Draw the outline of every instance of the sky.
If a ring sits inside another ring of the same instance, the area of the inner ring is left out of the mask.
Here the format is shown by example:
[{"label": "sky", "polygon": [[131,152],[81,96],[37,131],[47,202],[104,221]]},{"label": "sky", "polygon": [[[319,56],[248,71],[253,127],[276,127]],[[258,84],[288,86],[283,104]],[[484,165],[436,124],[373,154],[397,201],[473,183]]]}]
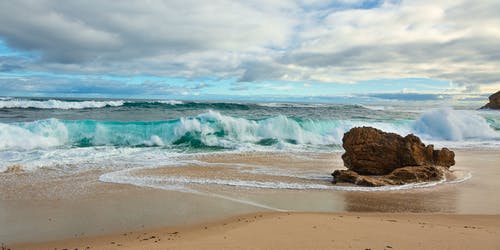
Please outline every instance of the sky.
[{"label": "sky", "polygon": [[101,97],[153,98],[158,99],[218,99],[288,98],[368,97],[384,99],[430,100],[445,99],[470,100],[484,98],[500,88],[500,0],[469,1],[461,0],[376,1],[338,0],[334,1],[302,0],[193,1],[189,0],[102,1],[92,0],[2,0],[0,4],[0,96]]}]

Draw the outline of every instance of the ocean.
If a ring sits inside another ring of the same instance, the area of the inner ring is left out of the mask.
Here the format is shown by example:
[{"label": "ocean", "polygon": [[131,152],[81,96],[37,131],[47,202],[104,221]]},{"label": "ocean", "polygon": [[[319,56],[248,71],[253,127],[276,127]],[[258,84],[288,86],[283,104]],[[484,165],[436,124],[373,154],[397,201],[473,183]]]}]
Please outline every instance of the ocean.
[{"label": "ocean", "polygon": [[[80,99],[22,98],[5,97],[0,99],[0,172],[17,165],[24,171],[52,170],[57,173],[79,173],[89,171],[102,171],[99,181],[159,187],[173,190],[186,189],[186,184],[266,188],[315,189],[330,188],[328,169],[319,168],[315,171],[308,169],[301,170],[264,165],[233,162],[228,173],[238,168],[239,175],[231,179],[193,177],[178,171],[173,178],[171,172],[161,177],[143,174],[131,176],[131,171],[141,171],[162,166],[208,166],[215,163],[208,161],[200,161],[199,158],[214,155],[249,154],[286,154],[292,157],[308,157],[312,154],[342,153],[342,135],[351,128],[358,126],[369,126],[404,135],[412,133],[420,137],[424,143],[431,143],[438,147],[449,147],[454,149],[481,148],[500,148],[500,111],[477,110],[478,105],[446,106],[438,103],[418,102],[373,102],[366,104],[254,102],[203,102],[172,100]],[[243,175],[254,174],[249,180]],[[217,162],[227,167],[229,163]],[[329,159],[318,159],[323,163]],[[277,178],[267,180],[270,175]],[[299,176],[299,180],[289,180]]]}]

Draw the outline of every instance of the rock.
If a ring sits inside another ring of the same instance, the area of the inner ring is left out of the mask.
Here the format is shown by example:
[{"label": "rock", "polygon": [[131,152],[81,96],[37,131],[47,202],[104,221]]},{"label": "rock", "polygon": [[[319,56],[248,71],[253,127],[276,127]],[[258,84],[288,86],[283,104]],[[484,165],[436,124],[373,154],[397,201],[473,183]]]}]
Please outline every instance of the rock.
[{"label": "rock", "polygon": [[385,175],[390,173],[395,169],[407,166],[437,165],[449,168],[454,164],[454,153],[445,148],[441,150],[434,150],[433,145],[424,145],[417,136],[411,134],[404,137],[394,133],[387,133],[377,129],[369,127],[357,127],[344,134],[343,141],[343,146],[346,152],[342,156],[345,166],[350,170],[352,170],[359,174],[368,175]]},{"label": "rock", "polygon": [[480,108],[482,109],[500,109],[500,91],[497,92],[489,96],[489,103],[488,103],[484,106]]},{"label": "rock", "polygon": [[349,170],[335,170],[332,174],[333,178],[333,182],[334,184],[339,183],[351,183],[362,186],[368,186],[370,187],[383,186],[393,182],[392,181],[374,177],[360,175],[353,171]]},{"label": "rock", "polygon": [[425,145],[417,136],[410,134],[404,137],[394,133],[387,133],[377,129],[369,127],[356,127],[344,134],[343,141],[343,146],[346,152],[342,156],[345,166],[349,170],[335,170],[333,174],[333,183],[345,182],[363,186],[399,185],[413,182],[430,181],[434,181],[443,178],[444,173],[447,169],[455,164],[454,157],[454,152],[444,148],[440,150],[435,150],[433,145]]},{"label": "rock", "polygon": [[360,175],[355,172],[350,170],[335,170],[332,174],[333,178],[333,182],[335,185],[338,181],[339,182],[356,183],[357,180],[359,176]]},{"label": "rock", "polygon": [[454,152],[446,148],[442,148],[441,150],[434,150],[433,153],[434,165],[447,167],[448,168],[451,166],[455,165],[455,163],[454,156],[455,156]]},{"label": "rock", "polygon": [[360,175],[357,180],[355,184],[360,186],[375,187],[387,185],[393,183],[383,178],[379,178],[367,176],[364,176]]},{"label": "rock", "polygon": [[442,168],[434,166],[412,166],[408,167],[398,168],[385,177],[386,178],[392,181],[393,184],[399,184],[399,185],[403,184],[416,182],[435,181],[441,180],[443,178],[444,172]]},{"label": "rock", "polygon": [[379,130],[372,128],[355,128],[344,134],[343,140],[343,146],[346,151],[342,156],[345,166],[349,169],[361,174],[385,174],[390,172],[401,163],[394,161],[394,159],[398,158],[398,150],[395,149],[402,147],[401,145],[395,146],[390,144],[393,142],[400,143],[399,135],[391,133],[386,134]]}]

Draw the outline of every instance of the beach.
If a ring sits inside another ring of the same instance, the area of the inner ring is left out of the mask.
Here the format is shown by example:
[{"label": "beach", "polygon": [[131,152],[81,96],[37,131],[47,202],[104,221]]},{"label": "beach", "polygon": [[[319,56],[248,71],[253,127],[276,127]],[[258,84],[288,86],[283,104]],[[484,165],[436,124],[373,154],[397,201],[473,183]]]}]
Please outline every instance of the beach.
[{"label": "beach", "polygon": [[0,0],[0,250],[173,249],[353,249],[365,250],[434,249],[500,249],[500,0],[476,1],[361,0],[207,1],[162,0],[134,1],[60,1]]},{"label": "beach", "polygon": [[[499,114],[489,111],[478,111],[472,106],[434,108],[435,104],[402,102],[394,104],[274,103],[192,102],[188,101],[33,99],[4,98],[0,112],[0,243],[10,249],[85,249],[84,243],[92,243],[92,248],[105,249],[110,247],[169,248],[330,248],[333,239],[338,249],[382,249],[387,247],[433,249],[461,246],[466,249],[477,248],[470,244],[484,244],[483,249],[495,249],[498,245],[492,232],[497,232],[500,201],[497,197],[500,155]],[[346,183],[332,184],[332,171],[345,169],[343,158],[343,133],[360,126],[369,126],[402,135],[415,134],[426,144],[434,144],[436,150],[446,146],[455,152],[455,165],[450,168],[451,172],[439,180],[375,187],[365,187]],[[390,232],[391,238],[380,237],[378,232]],[[145,234],[152,238],[146,240],[137,236]],[[259,240],[243,236],[256,234]]]},{"label": "beach", "polygon": [[[494,178],[499,174],[496,165],[500,158],[497,150],[456,150],[457,165],[452,169],[466,178],[460,181],[399,190],[367,191],[308,189],[279,189],[245,188],[229,186],[194,184],[198,194],[125,184],[109,183],[98,181],[99,173],[88,173],[47,181],[32,173],[10,173],[2,175],[2,226],[0,230],[2,242],[13,249],[84,249],[88,246],[94,249],[113,249],[117,247],[128,247],[132,249],[169,248],[179,249],[214,248],[273,248],[284,249],[309,247],[324,249],[336,246],[340,249],[383,249],[388,246],[406,249],[441,249],[446,246],[455,249],[474,249],[477,243],[483,249],[497,249],[500,245],[498,238],[500,200],[495,196],[500,184]],[[316,168],[324,169],[326,175],[333,169],[342,168],[339,154],[306,154],[309,158],[301,156],[302,162],[287,154],[252,153],[254,154],[204,155],[198,157],[199,161],[224,163],[235,162],[253,164],[267,159],[267,163],[274,166],[291,166],[295,162],[297,168],[312,167],[320,162],[329,163]],[[175,175],[170,166],[166,171],[156,167],[148,175]],[[200,175],[195,168],[187,166],[186,176]],[[235,174],[228,170],[227,175],[233,179]],[[239,179],[250,178],[247,176],[235,176]],[[247,235],[257,235],[258,240]],[[152,238],[145,240],[144,234]]]},{"label": "beach", "polygon": [[11,249],[498,249],[500,245],[499,232],[500,228],[500,215],[461,215],[439,214],[359,213],[255,213],[237,216],[215,222],[202,224],[194,226],[174,227],[99,236],[95,237],[85,237],[37,244],[17,245]]}]

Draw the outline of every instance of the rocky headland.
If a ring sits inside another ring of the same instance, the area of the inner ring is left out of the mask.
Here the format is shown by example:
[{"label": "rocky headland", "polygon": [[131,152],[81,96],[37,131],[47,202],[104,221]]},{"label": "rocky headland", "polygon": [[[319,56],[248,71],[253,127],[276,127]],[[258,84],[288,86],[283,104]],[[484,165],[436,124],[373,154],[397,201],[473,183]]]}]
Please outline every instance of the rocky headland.
[{"label": "rocky headland", "polygon": [[482,109],[500,109],[500,91],[497,92],[489,96],[489,103],[488,103],[484,106],[480,108]]},{"label": "rocky headland", "polygon": [[339,183],[351,183],[362,186],[372,186],[399,185],[416,182],[436,181],[441,179],[451,166],[455,165],[454,156],[454,152],[444,148],[440,150],[435,150],[433,145],[425,145],[417,136],[410,134],[404,137],[394,133],[389,133],[370,127],[356,127],[344,134],[343,141],[343,145],[345,152],[342,156],[346,170],[335,170],[332,174],[334,184]]}]

